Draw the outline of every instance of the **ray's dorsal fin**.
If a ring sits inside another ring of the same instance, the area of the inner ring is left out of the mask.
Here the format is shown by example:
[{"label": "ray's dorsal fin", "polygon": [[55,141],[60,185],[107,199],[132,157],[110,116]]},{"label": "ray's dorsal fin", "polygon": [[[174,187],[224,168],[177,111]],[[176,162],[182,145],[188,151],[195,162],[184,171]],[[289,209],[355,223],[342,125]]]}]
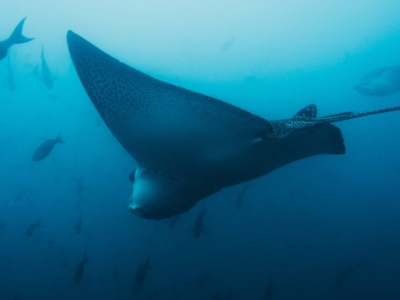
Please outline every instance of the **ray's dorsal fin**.
[{"label": "ray's dorsal fin", "polygon": [[311,120],[316,118],[317,116],[317,109],[316,105],[312,104],[309,105],[299,111],[292,119],[295,120]]}]

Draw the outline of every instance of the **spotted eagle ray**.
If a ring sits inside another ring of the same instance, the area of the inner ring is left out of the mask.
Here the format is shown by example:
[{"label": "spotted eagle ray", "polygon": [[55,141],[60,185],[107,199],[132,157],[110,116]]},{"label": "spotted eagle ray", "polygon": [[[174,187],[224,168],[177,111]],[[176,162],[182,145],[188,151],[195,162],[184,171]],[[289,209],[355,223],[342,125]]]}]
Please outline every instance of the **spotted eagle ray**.
[{"label": "spotted eagle ray", "polygon": [[133,191],[129,204],[129,210],[140,217],[152,219],[161,219],[185,212],[202,199],[226,187],[248,181],[269,173],[278,168],[303,158],[324,154],[345,154],[345,147],[340,129],[330,123],[376,114],[400,110],[400,106],[374,111],[359,113],[347,112],[318,118],[316,106],[312,104],[301,110],[292,119],[273,121],[269,121],[224,102],[156,79],[118,61],[72,31],[68,31],[67,38],[70,55],[82,84],[97,110],[115,137],[138,164],[131,178]]}]

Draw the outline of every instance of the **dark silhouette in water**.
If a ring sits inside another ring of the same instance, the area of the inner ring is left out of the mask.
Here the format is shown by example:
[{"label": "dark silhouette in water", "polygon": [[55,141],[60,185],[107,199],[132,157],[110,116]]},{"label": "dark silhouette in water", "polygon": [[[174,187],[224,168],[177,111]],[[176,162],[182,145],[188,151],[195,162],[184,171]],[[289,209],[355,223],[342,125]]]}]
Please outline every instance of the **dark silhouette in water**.
[{"label": "dark silhouette in water", "polygon": [[267,289],[266,289],[262,299],[265,300],[270,300],[274,299],[274,289],[273,280],[271,277],[268,283]]},{"label": "dark silhouette in water", "polygon": [[383,97],[388,96],[394,93],[400,92],[400,65],[390,67],[383,67],[375,70],[369,73],[362,78],[359,84],[355,85],[354,89],[363,95],[379,97]]},{"label": "dark silhouette in water", "polygon": [[79,284],[81,281],[83,277],[84,267],[87,262],[89,262],[86,257],[86,249],[85,251],[82,260],[78,263],[74,274],[74,280],[76,284]]},{"label": "dark silhouette in water", "polygon": [[224,300],[221,296],[220,298],[218,291],[217,291],[212,299],[213,300]]},{"label": "dark silhouette in water", "polygon": [[145,263],[139,266],[135,274],[134,290],[134,294],[135,293],[139,292],[142,288],[144,283],[147,276],[147,272],[148,270],[152,270],[152,268],[150,265],[150,257],[148,257]]},{"label": "dark silhouette in water", "polygon": [[61,139],[61,131],[55,139],[50,139],[45,141],[37,148],[33,154],[32,159],[32,161],[40,161],[47,157],[51,152],[56,144],[59,143],[64,144],[64,143]]},{"label": "dark silhouette in water", "polygon": [[135,281],[138,283],[142,283],[145,281],[147,273],[148,270],[152,270],[152,268],[150,265],[150,257],[148,257],[145,263],[139,266],[136,272],[135,277]]},{"label": "dark silhouette in water", "polygon": [[115,262],[112,273],[112,276],[114,280],[114,282],[118,290],[119,290],[123,289],[121,287],[121,281],[120,276],[117,265]]},{"label": "dark silhouette in water", "polygon": [[196,282],[196,283],[199,288],[203,288],[207,282],[208,281],[210,280],[210,273],[209,271],[199,276]]},{"label": "dark silhouette in water", "polygon": [[175,227],[177,222],[180,218],[180,215],[175,215],[177,216],[172,217],[169,224],[170,230],[174,230]]},{"label": "dark silhouette in water", "polygon": [[15,44],[19,44],[28,42],[34,39],[32,38],[28,38],[22,35],[22,31],[24,23],[26,18],[23,18],[15,28],[14,30],[8,39],[1,41],[0,42],[0,60],[1,60],[7,56],[8,50],[9,48]]},{"label": "dark silhouette in water", "polygon": [[16,300],[20,300],[24,298],[21,297],[20,288],[18,287],[14,294],[13,298],[11,299]]},{"label": "dark silhouette in water", "polygon": [[225,300],[232,300],[233,296],[232,289],[230,289],[227,296],[226,296]]},{"label": "dark silhouette in water", "polygon": [[41,67],[42,77],[44,82],[46,86],[49,90],[52,90],[53,84],[53,77],[49,68],[46,60],[44,54],[44,49],[42,44],[41,61],[42,59]]},{"label": "dark silhouette in water", "polygon": [[75,232],[78,236],[80,234],[82,227],[82,214],[80,209],[79,216],[79,217],[76,224],[75,228]]},{"label": "dark silhouette in water", "polygon": [[345,281],[350,273],[355,271],[355,269],[350,266],[347,267],[347,268],[340,272],[336,274],[335,278],[335,282],[334,285],[337,290],[341,289]]},{"label": "dark silhouette in water", "polygon": [[235,202],[235,205],[236,209],[239,209],[242,205],[245,198],[245,195],[248,189],[248,185],[246,184],[244,184]]},{"label": "dark silhouette in water", "polygon": [[25,235],[28,237],[31,237],[35,231],[37,229],[35,228],[41,227],[41,219],[40,217],[37,221],[31,224],[27,227]]},{"label": "dark silhouette in water", "polygon": [[21,201],[26,198],[26,194],[27,194],[25,189],[21,188],[23,189],[20,189],[17,195],[14,199],[13,201],[16,203],[20,202]]},{"label": "dark silhouette in water", "polygon": [[204,222],[204,218],[207,213],[203,207],[201,212],[200,212],[196,218],[193,228],[190,230],[192,231],[195,238],[199,238],[202,232],[206,231],[205,230],[203,222]]}]

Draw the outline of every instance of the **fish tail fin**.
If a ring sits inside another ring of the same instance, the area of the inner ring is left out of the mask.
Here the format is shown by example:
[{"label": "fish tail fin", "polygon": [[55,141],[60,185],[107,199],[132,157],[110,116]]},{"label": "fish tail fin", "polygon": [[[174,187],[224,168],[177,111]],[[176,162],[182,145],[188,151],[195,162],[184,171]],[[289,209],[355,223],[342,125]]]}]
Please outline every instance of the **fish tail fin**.
[{"label": "fish tail fin", "polygon": [[58,143],[65,144],[65,143],[61,138],[61,130],[56,138],[56,142]]},{"label": "fish tail fin", "polygon": [[23,18],[15,28],[8,40],[10,44],[15,44],[26,43],[34,39],[35,38],[29,38],[22,35],[22,31],[24,23],[26,18]]}]

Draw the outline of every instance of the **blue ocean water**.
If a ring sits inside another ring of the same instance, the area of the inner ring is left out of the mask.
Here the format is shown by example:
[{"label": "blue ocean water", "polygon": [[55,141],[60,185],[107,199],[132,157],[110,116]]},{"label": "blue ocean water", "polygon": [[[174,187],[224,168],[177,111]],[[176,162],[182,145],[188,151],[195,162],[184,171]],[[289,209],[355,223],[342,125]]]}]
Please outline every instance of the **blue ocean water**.
[{"label": "blue ocean water", "polygon": [[[129,175],[136,165],[134,160],[121,146],[104,123],[83,88],[71,60],[66,43],[66,31],[71,29],[121,61],[161,80],[220,99],[269,120],[288,119],[309,104],[316,104],[320,116],[352,111],[361,112],[400,105],[399,93],[378,97],[363,95],[353,88],[365,74],[382,67],[399,65],[400,31],[400,4],[395,1],[301,1],[189,1],[67,1],[1,1],[0,41],[6,40],[20,21],[27,16],[22,34],[35,40],[9,47],[7,56],[0,60],[0,273],[0,299],[400,299],[400,187],[398,183],[400,139],[399,111],[334,124],[341,129],[346,147],[346,155],[321,155],[297,161],[251,182],[227,188],[203,200],[176,220],[144,220],[129,213],[126,207],[132,191]],[[56,138],[59,132],[65,144],[59,144],[41,161],[32,161],[33,152],[45,141]],[[191,230],[203,208],[207,211],[204,220],[205,228],[196,239]],[[145,277],[139,275],[148,258],[151,269],[144,269]],[[49,74],[43,70],[42,50]]]}]

